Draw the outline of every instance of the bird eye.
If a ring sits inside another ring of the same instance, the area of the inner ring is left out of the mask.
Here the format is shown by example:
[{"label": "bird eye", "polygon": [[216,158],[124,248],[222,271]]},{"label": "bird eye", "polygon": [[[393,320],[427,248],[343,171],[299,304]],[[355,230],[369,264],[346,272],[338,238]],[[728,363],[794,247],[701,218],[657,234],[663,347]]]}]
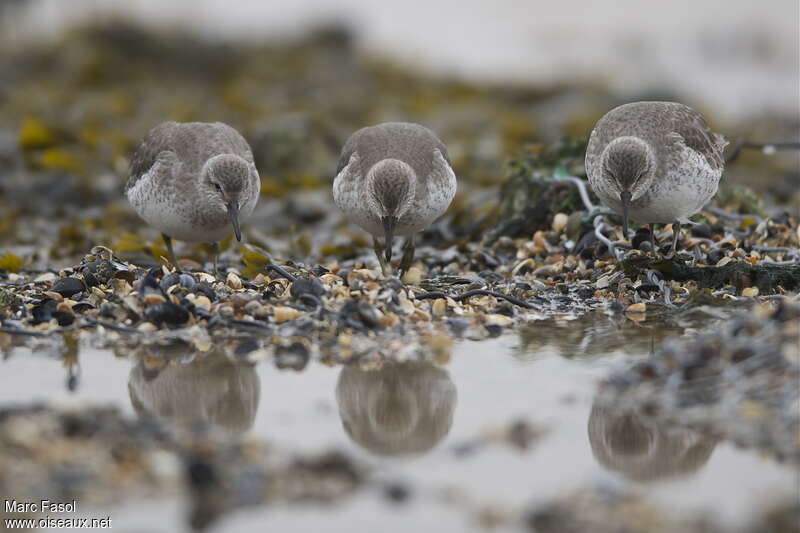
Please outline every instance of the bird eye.
[{"label": "bird eye", "polygon": [[215,183],[213,184],[215,188],[218,192],[222,192],[222,188],[220,184],[219,183]]}]

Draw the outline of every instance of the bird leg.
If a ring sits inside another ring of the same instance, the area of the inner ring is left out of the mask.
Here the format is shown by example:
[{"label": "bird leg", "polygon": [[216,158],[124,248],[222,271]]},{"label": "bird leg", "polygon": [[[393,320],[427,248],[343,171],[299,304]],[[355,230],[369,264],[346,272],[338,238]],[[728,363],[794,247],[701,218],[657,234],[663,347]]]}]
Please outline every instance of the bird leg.
[{"label": "bird leg", "polygon": [[654,222],[649,224],[650,236],[650,242],[652,251],[655,256],[657,253],[656,243],[655,236],[655,226]]},{"label": "bird leg", "polygon": [[677,254],[677,247],[681,229],[681,222],[677,221],[673,223],[673,241],[670,255],[674,255]]},{"label": "bird leg", "polygon": [[415,245],[414,236],[413,234],[405,240],[403,247],[403,253],[400,265],[401,276],[407,272],[412,265],[415,253]]},{"label": "bird leg", "polygon": [[163,233],[162,232],[162,237],[167,248],[168,255],[168,259],[171,264],[176,270],[177,272],[181,272],[180,267],[174,253],[171,237]]},{"label": "bird leg", "polygon": [[218,269],[218,263],[220,251],[219,243],[215,241],[209,245],[213,260],[213,269],[215,277],[219,278],[221,277],[220,273]]},{"label": "bird leg", "polygon": [[373,248],[375,252],[379,262],[381,269],[382,275],[387,276],[388,267],[384,255],[385,247],[381,245],[377,238],[378,237],[373,236]]}]

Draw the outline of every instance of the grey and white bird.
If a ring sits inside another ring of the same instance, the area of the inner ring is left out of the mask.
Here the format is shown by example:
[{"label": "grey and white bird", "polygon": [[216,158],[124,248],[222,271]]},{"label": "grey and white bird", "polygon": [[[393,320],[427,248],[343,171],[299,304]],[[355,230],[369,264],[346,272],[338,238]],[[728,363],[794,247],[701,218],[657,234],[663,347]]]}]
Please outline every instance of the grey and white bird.
[{"label": "grey and white bird", "polygon": [[724,166],[723,149],[728,144],[723,136],[712,132],[701,115],[686,105],[670,102],[636,102],[620,106],[610,111],[598,121],[590,137],[586,154],[586,169],[591,187],[603,203],[622,216],[624,236],[628,236],[628,220],[651,224],[651,240],[655,223],[673,223],[673,254],[676,249],[681,223],[689,223],[688,217],[699,211],[716,193]]},{"label": "grey and white bird", "polygon": [[240,222],[252,213],[260,194],[260,180],[248,142],[234,128],[222,123],[188,123],[166,122],[155,127],[147,133],[132,158],[130,176],[125,187],[126,196],[140,217],[160,231],[167,247],[170,262],[178,269],[172,245],[172,238],[190,242],[211,243],[214,251],[214,268],[216,272],[219,251],[218,242],[234,231],[237,240],[241,241]]},{"label": "grey and white bird", "polygon": [[[343,148],[333,186],[334,201],[350,221],[372,234],[375,252],[385,274],[392,257],[392,242],[395,235],[407,237],[400,266],[401,271],[407,271],[413,262],[415,234],[427,228],[447,210],[456,193],[457,181],[445,146],[431,130],[418,124],[391,122],[363,128],[352,134]],[[383,236],[383,246],[378,240]]]}]

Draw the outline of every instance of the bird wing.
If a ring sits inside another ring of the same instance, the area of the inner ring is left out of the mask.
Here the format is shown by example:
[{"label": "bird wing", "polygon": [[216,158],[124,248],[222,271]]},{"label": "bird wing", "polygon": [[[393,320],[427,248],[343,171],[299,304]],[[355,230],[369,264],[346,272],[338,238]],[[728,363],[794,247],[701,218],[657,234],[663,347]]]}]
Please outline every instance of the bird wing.
[{"label": "bird wing", "polygon": [[585,168],[587,177],[594,176],[597,160],[602,151],[604,143],[601,143],[596,127],[591,133],[587,145],[585,159]]},{"label": "bird wing", "polygon": [[165,122],[151,129],[145,136],[135,151],[130,164],[130,174],[126,186],[126,191],[132,187],[153,168],[157,161],[161,162],[164,166],[161,171],[166,170],[167,166],[178,159],[172,148],[170,141],[177,123],[173,122]]},{"label": "bird wing", "polygon": [[724,167],[723,149],[728,143],[724,137],[711,131],[708,125],[700,114],[688,107],[682,105],[676,108],[673,117],[673,136],[679,137],[684,145],[702,155],[713,170],[720,170]]},{"label": "bird wing", "polygon": [[164,172],[171,169],[171,174],[175,173],[177,163],[184,171],[181,175],[190,176],[200,171],[207,160],[216,155],[227,153],[238,155],[255,166],[253,155],[249,145],[238,131],[224,123],[187,123],[165,122],[151,129],[145,136],[135,152],[131,162],[130,176],[126,186],[126,190],[131,188],[138,180],[152,169],[155,163],[161,163],[158,168],[160,176],[168,176]]},{"label": "bird wing", "polygon": [[429,129],[417,124],[405,123],[383,123],[378,125],[363,128],[352,134],[343,147],[336,173],[339,174],[344,167],[348,164],[353,153],[357,152],[361,160],[361,170],[366,170],[382,159],[393,158],[401,160],[412,166],[420,178],[424,179],[433,171],[436,149],[440,152],[449,166],[451,163],[448,152],[444,144]]}]

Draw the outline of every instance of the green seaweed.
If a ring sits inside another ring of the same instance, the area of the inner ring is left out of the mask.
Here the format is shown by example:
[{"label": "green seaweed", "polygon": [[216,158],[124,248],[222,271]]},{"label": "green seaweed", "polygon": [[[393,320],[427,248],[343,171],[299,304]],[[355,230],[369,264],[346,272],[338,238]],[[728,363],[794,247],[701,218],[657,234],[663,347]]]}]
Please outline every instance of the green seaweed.
[{"label": "green seaweed", "polygon": [[4,271],[16,273],[20,270],[23,264],[23,260],[18,256],[14,254],[10,253],[6,253],[0,257],[0,271]]},{"label": "green seaweed", "polygon": [[511,160],[508,165],[509,174],[500,191],[499,202],[500,219],[490,238],[490,243],[501,236],[518,237],[529,236],[537,230],[549,229],[553,215],[560,212],[568,214],[585,209],[577,189],[572,183],[548,181],[556,175],[585,176],[584,162],[586,139],[567,138],[546,147],[537,144],[528,154]]},{"label": "green seaweed", "polygon": [[680,282],[693,281],[701,288],[717,289],[730,285],[740,289],[752,286],[757,287],[762,294],[775,292],[779,287],[791,291],[800,289],[800,265],[778,265],[766,263],[752,264],[745,262],[731,262],[722,266],[693,266],[675,258],[652,259],[646,256],[637,256],[624,259],[622,268],[626,276],[635,280],[644,270],[651,269],[660,272],[667,280]]}]

